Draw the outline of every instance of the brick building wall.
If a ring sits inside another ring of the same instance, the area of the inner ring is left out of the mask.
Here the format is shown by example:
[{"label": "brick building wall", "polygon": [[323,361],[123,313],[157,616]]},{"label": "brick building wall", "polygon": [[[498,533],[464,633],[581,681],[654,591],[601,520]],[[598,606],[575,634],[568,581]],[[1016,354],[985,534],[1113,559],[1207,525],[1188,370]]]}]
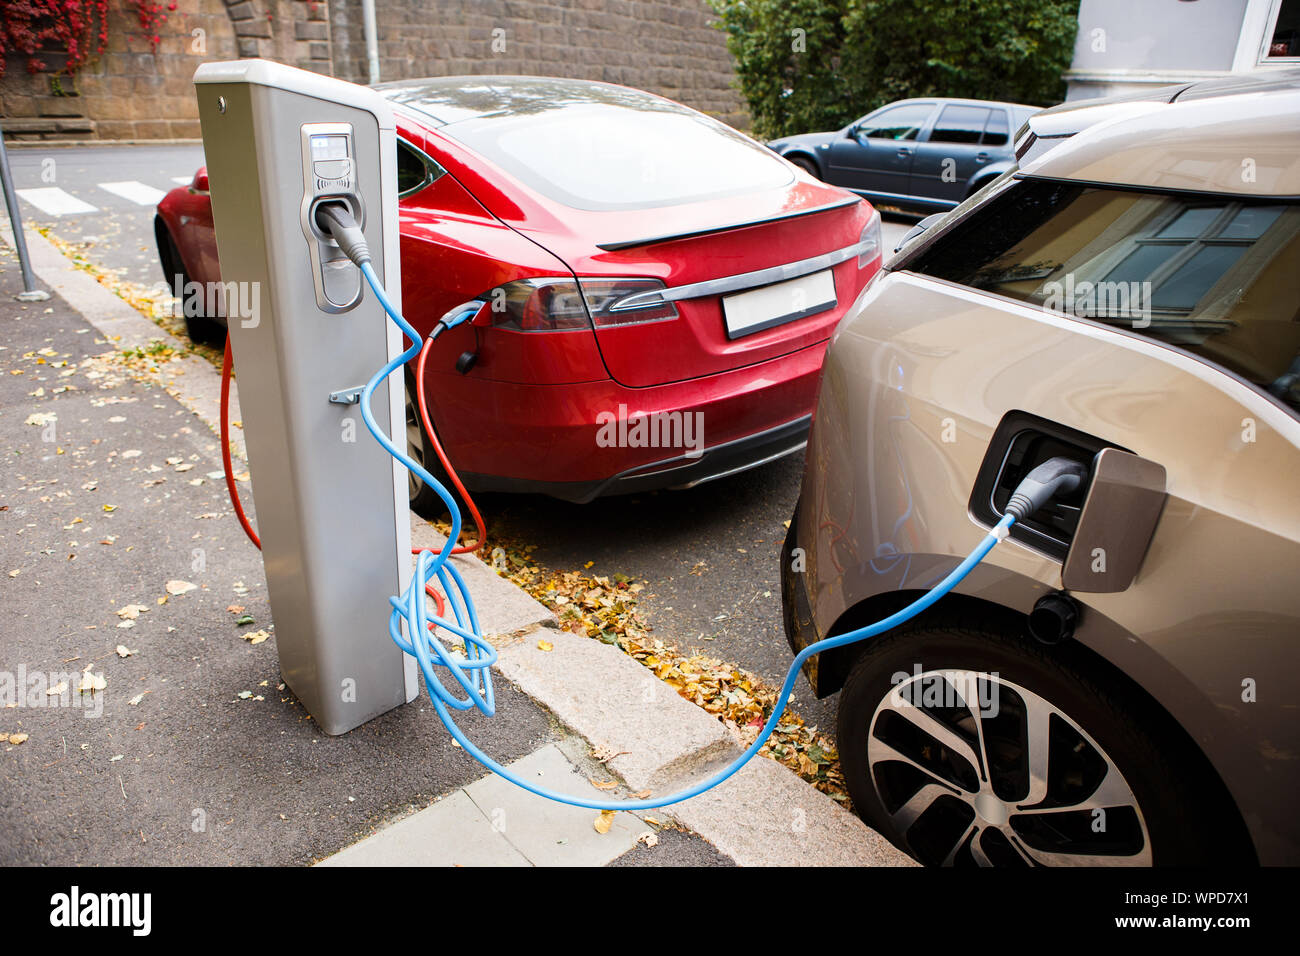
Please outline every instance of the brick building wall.
[{"label": "brick building wall", "polygon": [[[361,0],[180,0],[159,31],[161,42],[154,51],[134,15],[122,2],[112,3],[108,48],[70,77],[27,73],[22,57],[10,56],[0,86],[0,120],[9,139],[154,139],[199,137],[199,127],[191,80],[199,62],[260,55],[360,83],[368,80]],[[381,79],[458,74],[537,74],[601,80],[652,90],[744,128],[748,123],[722,32],[712,26],[713,16],[703,0],[377,0]]]}]

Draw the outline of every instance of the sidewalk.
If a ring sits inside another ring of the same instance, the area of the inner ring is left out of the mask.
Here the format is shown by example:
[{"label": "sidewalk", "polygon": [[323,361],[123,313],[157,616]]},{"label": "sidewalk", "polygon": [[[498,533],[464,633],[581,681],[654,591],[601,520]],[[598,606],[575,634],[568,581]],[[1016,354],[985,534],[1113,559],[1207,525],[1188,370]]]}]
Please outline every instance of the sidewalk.
[{"label": "sidewalk", "polygon": [[[92,700],[103,715],[87,721],[88,709],[31,705],[0,709],[0,733],[29,735],[22,744],[0,744],[0,810],[11,836],[0,855],[5,863],[308,863],[510,863],[543,865],[798,864],[907,864],[906,858],[830,800],[773,761],[758,758],[719,789],[666,810],[616,815],[608,833],[595,832],[596,812],[560,807],[490,777],[451,741],[423,697],[340,738],[324,737],[279,679],[260,556],[243,537],[226,498],[215,432],[217,371],[193,356],[164,364],[173,394],[123,375],[120,363],[92,360],[111,346],[100,327],[136,346],[167,335],[70,265],[39,235],[28,234],[39,278],[59,296],[25,307],[11,300],[20,280],[8,246],[0,244],[0,420],[7,480],[0,494],[0,581],[7,613],[0,625],[0,673],[102,675],[106,685]],[[500,652],[497,717],[465,714],[461,726],[488,753],[591,796],[671,791],[728,762],[739,749],[719,722],[680,697],[616,648],[550,628],[550,613],[476,559],[457,558]],[[415,543],[437,540],[430,526],[414,522]],[[627,788],[599,790],[618,775]]]}]

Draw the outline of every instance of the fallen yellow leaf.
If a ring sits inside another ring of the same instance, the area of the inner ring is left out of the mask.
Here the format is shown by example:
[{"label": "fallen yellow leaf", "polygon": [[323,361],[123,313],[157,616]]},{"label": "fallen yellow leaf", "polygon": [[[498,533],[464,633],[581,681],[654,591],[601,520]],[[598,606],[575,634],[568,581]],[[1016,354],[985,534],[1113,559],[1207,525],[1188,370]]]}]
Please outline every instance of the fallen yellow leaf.
[{"label": "fallen yellow leaf", "polygon": [[540,650],[544,652],[549,652],[553,650],[553,645],[551,642],[544,640],[539,640],[537,645]]},{"label": "fallen yellow leaf", "polygon": [[106,688],[106,680],[102,674],[93,674],[89,665],[86,670],[82,673],[82,677],[78,687],[78,691],[84,694],[88,691],[93,694],[97,691],[102,690]]},{"label": "fallen yellow leaf", "polygon": [[612,826],[616,811],[606,810],[600,812],[600,814],[593,822],[593,827],[595,831],[601,834],[607,834]]}]

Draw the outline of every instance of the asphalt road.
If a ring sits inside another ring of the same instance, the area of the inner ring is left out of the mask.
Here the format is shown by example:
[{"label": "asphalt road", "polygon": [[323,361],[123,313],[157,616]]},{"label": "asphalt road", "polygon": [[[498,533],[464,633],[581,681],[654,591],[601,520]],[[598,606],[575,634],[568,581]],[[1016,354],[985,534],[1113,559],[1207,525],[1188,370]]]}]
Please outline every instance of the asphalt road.
[{"label": "asphalt road", "polygon": [[[779,684],[791,659],[781,625],[778,553],[799,489],[804,458],[797,454],[755,470],[685,491],[603,499],[582,507],[536,496],[486,496],[481,502],[492,523],[539,547],[535,557],[554,569],[577,570],[592,561],[594,574],[628,573],[648,584],[641,603],[658,636],[734,663]],[[97,210],[54,217],[23,200],[23,213],[67,240],[94,240],[87,253],[93,261],[139,282],[154,283],[159,273],[152,232],[152,207],[127,201],[98,184],[136,182],[161,190],[170,189],[172,178],[187,178],[203,160],[200,147],[111,146],[69,149],[13,149],[10,154],[19,189],[49,187],[40,177],[47,159],[53,158],[57,186]],[[796,688],[795,707],[810,723],[834,732],[834,702],[814,700],[805,683]],[[906,217],[889,217],[883,227],[887,255],[912,223]]]},{"label": "asphalt road", "polygon": [[151,285],[163,280],[153,229],[154,208],[163,194],[184,182],[188,183],[204,159],[201,146],[179,146],[11,147],[8,152],[16,188],[19,192],[21,213],[27,226],[49,226],[59,239],[88,243],[87,253],[93,261],[134,282]]}]

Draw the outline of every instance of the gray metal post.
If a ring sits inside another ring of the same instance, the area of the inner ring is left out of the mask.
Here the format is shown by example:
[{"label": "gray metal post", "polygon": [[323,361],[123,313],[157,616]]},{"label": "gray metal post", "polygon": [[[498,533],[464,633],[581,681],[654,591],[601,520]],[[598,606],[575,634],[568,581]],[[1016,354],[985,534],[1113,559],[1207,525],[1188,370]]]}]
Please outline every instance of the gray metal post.
[{"label": "gray metal post", "polygon": [[49,298],[49,293],[36,288],[34,276],[31,267],[16,194],[14,188],[2,129],[0,129],[0,181],[2,181],[6,206],[11,225],[16,250],[24,285],[24,291],[14,296],[21,301],[43,301]]}]

